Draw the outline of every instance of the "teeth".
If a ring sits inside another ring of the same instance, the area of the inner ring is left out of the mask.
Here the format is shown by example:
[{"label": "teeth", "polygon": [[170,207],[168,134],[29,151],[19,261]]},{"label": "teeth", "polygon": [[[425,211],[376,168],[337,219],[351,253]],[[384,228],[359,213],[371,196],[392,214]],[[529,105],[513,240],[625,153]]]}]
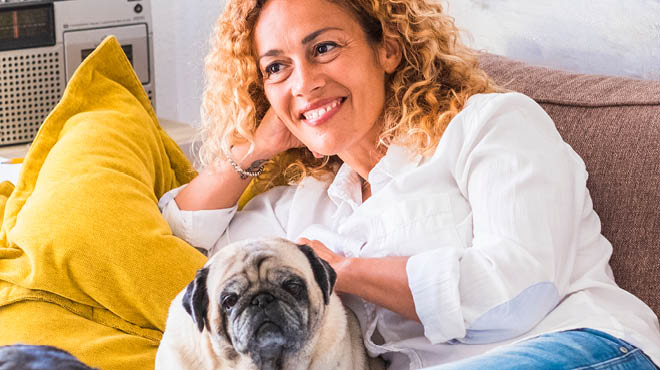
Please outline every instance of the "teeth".
[{"label": "teeth", "polygon": [[313,110],[308,111],[304,113],[303,114],[304,118],[309,120],[313,120],[318,118],[327,112],[336,107],[340,104],[340,100],[339,99],[323,107]]}]

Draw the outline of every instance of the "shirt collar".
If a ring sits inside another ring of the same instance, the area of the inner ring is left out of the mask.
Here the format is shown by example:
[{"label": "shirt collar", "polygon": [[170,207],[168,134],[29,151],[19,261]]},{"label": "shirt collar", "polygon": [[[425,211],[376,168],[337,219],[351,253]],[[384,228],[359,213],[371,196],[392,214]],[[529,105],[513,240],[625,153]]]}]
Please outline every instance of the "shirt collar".
[{"label": "shirt collar", "polygon": [[[420,163],[422,159],[422,155],[417,155],[407,148],[402,146],[392,145],[388,149],[385,156],[378,162],[370,172],[368,177],[371,188],[372,194],[376,194],[381,189],[388,184],[391,180],[399,175],[417,167]],[[343,203],[347,203],[354,209],[362,204],[362,182],[357,172],[353,170],[350,166],[344,163],[339,169],[333,181],[328,189],[328,195],[335,205],[339,206]]]},{"label": "shirt collar", "polygon": [[357,172],[353,170],[350,166],[345,163],[344,162],[339,169],[327,191],[329,197],[337,207],[343,203],[347,203],[354,209],[362,204],[362,197],[361,192],[362,182]]}]

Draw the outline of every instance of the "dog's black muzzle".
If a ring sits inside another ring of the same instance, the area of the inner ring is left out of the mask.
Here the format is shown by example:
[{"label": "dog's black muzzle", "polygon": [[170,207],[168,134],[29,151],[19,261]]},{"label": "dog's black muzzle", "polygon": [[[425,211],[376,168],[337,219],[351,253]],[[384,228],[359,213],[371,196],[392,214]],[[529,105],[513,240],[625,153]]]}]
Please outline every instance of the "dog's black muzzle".
[{"label": "dog's black muzzle", "polygon": [[248,353],[260,369],[278,369],[281,365],[281,359],[284,352],[295,351],[300,346],[303,332],[298,315],[291,307],[268,292],[260,292],[253,296],[242,315],[249,320],[249,328]]}]

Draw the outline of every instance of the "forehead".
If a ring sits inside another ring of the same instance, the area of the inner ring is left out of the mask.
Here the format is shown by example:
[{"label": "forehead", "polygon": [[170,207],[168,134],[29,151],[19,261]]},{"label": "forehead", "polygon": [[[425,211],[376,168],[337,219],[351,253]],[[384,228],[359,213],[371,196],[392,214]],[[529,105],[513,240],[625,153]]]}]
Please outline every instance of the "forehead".
[{"label": "forehead", "polygon": [[210,260],[212,267],[210,274],[212,279],[220,281],[224,281],[232,276],[243,275],[251,277],[250,280],[254,279],[260,270],[264,269],[270,270],[274,267],[298,270],[307,264],[306,257],[300,252],[294,244],[274,242],[239,243],[222,249]]},{"label": "forehead", "polygon": [[254,41],[257,51],[261,53],[273,48],[281,49],[299,46],[304,38],[315,31],[325,28],[337,28],[347,32],[355,32],[361,30],[357,21],[347,10],[338,5],[326,0],[269,0],[262,9],[256,22],[254,34]]}]

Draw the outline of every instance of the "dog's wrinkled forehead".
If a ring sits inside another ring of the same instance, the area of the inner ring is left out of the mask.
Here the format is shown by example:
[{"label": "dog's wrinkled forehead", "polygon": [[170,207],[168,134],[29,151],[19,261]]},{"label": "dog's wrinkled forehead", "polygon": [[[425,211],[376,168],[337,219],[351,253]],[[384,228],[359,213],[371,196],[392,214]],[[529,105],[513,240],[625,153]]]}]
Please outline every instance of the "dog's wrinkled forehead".
[{"label": "dog's wrinkled forehead", "polygon": [[263,270],[275,264],[282,267],[305,266],[306,262],[304,255],[298,250],[297,245],[289,241],[282,239],[257,239],[255,240],[247,240],[233,243],[223,248],[207,262],[207,266],[211,267],[210,275],[215,279],[223,281],[232,276],[239,275],[244,275],[250,280],[258,279]]}]

